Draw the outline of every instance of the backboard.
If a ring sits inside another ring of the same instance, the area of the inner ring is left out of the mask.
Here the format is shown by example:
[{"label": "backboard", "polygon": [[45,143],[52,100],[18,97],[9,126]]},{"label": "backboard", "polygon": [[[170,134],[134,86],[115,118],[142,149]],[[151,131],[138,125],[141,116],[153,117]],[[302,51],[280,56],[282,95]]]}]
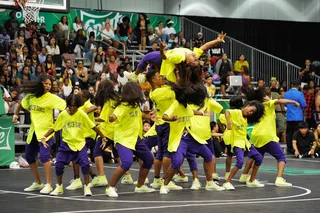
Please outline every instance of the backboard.
[{"label": "backboard", "polygon": [[[70,8],[70,0],[44,0],[44,4],[40,6],[40,11],[57,12],[69,12]],[[9,9],[14,9],[16,8],[14,0],[0,0],[0,9],[8,8]],[[30,4],[32,4],[31,2]]]}]

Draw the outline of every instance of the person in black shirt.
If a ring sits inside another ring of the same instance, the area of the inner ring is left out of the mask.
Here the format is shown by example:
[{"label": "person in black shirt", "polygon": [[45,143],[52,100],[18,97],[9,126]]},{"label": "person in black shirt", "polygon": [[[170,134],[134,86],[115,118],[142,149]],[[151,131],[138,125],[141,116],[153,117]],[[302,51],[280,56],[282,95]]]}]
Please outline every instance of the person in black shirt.
[{"label": "person in black shirt", "polygon": [[[122,18],[122,22],[119,22],[116,30],[115,31],[115,38],[116,40],[121,42],[125,44],[126,45],[127,40],[131,41],[131,35],[132,29],[130,25],[130,21],[129,17],[125,16]],[[119,44],[118,42],[115,42],[114,46],[116,47],[114,48],[118,48]]]},{"label": "person in black shirt", "polygon": [[301,88],[303,88],[303,86],[309,84],[309,83],[313,78],[314,80],[315,72],[315,68],[313,64],[312,66],[310,59],[306,59],[305,64],[301,69],[299,74],[301,82]]},{"label": "person in black shirt", "polygon": [[19,23],[16,19],[16,13],[15,11],[11,11],[10,14],[10,19],[5,22],[5,29],[7,29],[11,39],[14,39],[14,36],[16,32],[17,32],[19,27]]},{"label": "person in black shirt", "polygon": [[315,151],[316,146],[317,148],[317,144],[313,133],[308,131],[308,124],[305,122],[300,122],[298,126],[298,131],[296,131],[293,135],[292,143],[295,151],[294,155],[297,157],[301,158],[306,157],[314,157]]}]

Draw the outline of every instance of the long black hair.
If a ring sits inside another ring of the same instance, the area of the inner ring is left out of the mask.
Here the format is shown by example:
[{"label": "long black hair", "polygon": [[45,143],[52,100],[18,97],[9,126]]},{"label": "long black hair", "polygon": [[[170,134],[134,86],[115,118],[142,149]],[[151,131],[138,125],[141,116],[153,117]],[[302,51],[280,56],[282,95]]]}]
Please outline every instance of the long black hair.
[{"label": "long black hair", "polygon": [[82,106],[83,105],[81,97],[77,94],[70,94],[67,99],[66,101],[67,105],[67,107],[74,106],[76,106],[78,108]]},{"label": "long black hair", "polygon": [[43,84],[44,80],[45,82],[48,78],[51,82],[52,85],[52,77],[45,74],[40,74],[42,75],[39,75],[37,80],[35,81],[30,81],[24,82],[24,83],[20,88],[21,93],[30,94],[31,96],[29,97],[34,97],[38,98],[45,94],[45,89]]},{"label": "long black hair", "polygon": [[245,89],[244,93],[248,101],[252,101],[256,100],[257,101],[262,102],[264,101],[264,97],[266,96],[264,88],[259,88],[255,90],[256,89],[250,88],[246,88],[246,91]]},{"label": "long black hair", "polygon": [[105,81],[101,81],[98,87],[98,89],[95,97],[93,103],[97,106],[103,107],[104,103],[109,100],[114,100],[118,102],[119,100],[119,96],[117,92],[115,90],[113,82],[109,80],[103,80]]},{"label": "long black hair", "polygon": [[119,101],[117,102],[116,106],[120,105],[120,104],[125,102],[129,104],[128,105],[134,108],[145,102],[141,87],[140,88],[139,84],[132,82],[128,82],[123,86],[122,91],[120,97],[121,97]]},{"label": "long black hair", "polygon": [[263,104],[258,101],[250,101],[246,103],[245,107],[248,106],[254,106],[256,108],[256,112],[249,116],[247,118],[248,123],[250,123],[255,124],[253,123],[258,123],[264,114],[264,108]]},{"label": "long black hair", "polygon": [[179,84],[187,84],[189,83],[194,84],[198,84],[202,83],[202,79],[201,75],[202,73],[202,69],[200,66],[192,67],[191,64],[187,64],[183,62],[176,66],[178,70],[179,80]]}]

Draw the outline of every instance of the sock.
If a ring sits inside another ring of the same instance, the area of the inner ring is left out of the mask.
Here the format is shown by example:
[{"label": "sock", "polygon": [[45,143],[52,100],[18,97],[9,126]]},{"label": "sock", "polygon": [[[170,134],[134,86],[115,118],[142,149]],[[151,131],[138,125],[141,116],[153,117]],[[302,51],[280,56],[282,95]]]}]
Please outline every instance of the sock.
[{"label": "sock", "polygon": [[90,175],[92,179],[98,175],[95,174],[90,174]]},{"label": "sock", "polygon": [[161,176],[156,176],[153,178],[159,179],[160,177]]},{"label": "sock", "polygon": [[81,177],[79,176],[74,175],[74,180],[78,179],[79,178]]}]

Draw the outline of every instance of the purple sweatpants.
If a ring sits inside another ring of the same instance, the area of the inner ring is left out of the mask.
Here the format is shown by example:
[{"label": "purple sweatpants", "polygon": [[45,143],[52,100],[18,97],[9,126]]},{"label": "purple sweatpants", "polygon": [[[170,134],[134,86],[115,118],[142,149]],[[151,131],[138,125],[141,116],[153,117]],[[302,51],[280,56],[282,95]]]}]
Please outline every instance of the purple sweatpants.
[{"label": "purple sweatpants", "polygon": [[137,67],[141,70],[144,71],[145,71],[148,64],[150,64],[160,69],[162,61],[160,53],[160,51],[154,51],[147,54],[142,58]]},{"label": "purple sweatpants", "polygon": [[121,159],[121,168],[127,171],[129,170],[133,162],[133,154],[134,154],[140,159],[143,161],[142,168],[151,169],[152,165],[153,165],[154,159],[152,154],[147,146],[142,140],[138,139],[135,147],[135,151],[128,148],[118,143],[116,145],[120,159]]},{"label": "purple sweatpants", "polygon": [[168,151],[168,145],[170,130],[170,125],[169,123],[165,123],[161,125],[157,125],[156,128],[157,135],[158,135],[160,139],[158,145],[158,151],[156,157],[157,160],[162,161],[163,157],[166,157],[171,158],[171,154]]},{"label": "purple sweatpants", "polygon": [[95,144],[95,140],[89,137],[85,139],[86,141],[86,145],[85,145],[88,149],[94,145]]},{"label": "purple sweatpants", "polygon": [[273,156],[279,162],[285,162],[286,164],[286,158],[279,143],[271,141],[272,142],[270,142],[262,147],[258,148],[256,148],[258,152],[262,155],[262,159],[264,156],[264,155],[266,152]]},{"label": "purple sweatpants", "polygon": [[64,172],[64,167],[65,165],[69,165],[70,162],[74,160],[77,165],[78,163],[82,171],[83,175],[85,175],[89,174],[89,171],[90,163],[88,159],[87,151],[87,147],[85,146],[79,151],[75,151],[71,150],[67,144],[63,140],[58,150],[57,160],[55,165],[56,173],[57,176],[61,176]]},{"label": "purple sweatpants", "polygon": [[212,160],[212,154],[211,152],[206,145],[202,144],[200,144],[196,141],[194,140],[190,134],[185,134],[181,139],[180,144],[176,152],[171,153],[172,159],[171,167],[174,169],[179,170],[183,162],[183,157],[187,158],[187,152],[194,154],[197,154],[204,158],[204,162],[211,162]]},{"label": "purple sweatpants", "polygon": [[240,148],[236,147],[234,147],[234,152],[236,156],[236,162],[235,166],[241,169],[244,163],[244,158],[245,154],[250,158],[254,159],[255,163],[256,166],[260,166],[262,163],[262,159],[263,159],[261,154],[255,149],[253,145],[251,145],[250,150],[251,151],[246,151]]},{"label": "purple sweatpants", "polygon": [[102,139],[103,138],[99,137],[95,145],[95,147],[93,153],[94,158],[99,156],[103,156],[104,152],[104,151],[108,146],[112,145],[112,152],[114,156],[115,160],[116,159],[119,157],[118,152],[114,145],[114,141],[108,138],[107,137],[108,142],[107,142],[105,147],[104,148],[103,150],[100,146],[102,145]]},{"label": "purple sweatpants", "polygon": [[160,138],[156,135],[157,136],[150,136],[143,139],[142,141],[146,144],[150,151],[151,151],[152,148],[158,145]]},{"label": "purple sweatpants", "polygon": [[207,144],[206,145],[209,149],[214,157],[215,155],[215,154],[213,142],[212,138],[211,138],[207,140]]},{"label": "purple sweatpants", "polygon": [[53,143],[54,139],[53,137],[48,140],[47,143],[50,146],[47,148],[45,148],[42,143],[38,141],[35,133],[34,133],[31,141],[30,144],[26,144],[25,154],[26,160],[29,163],[27,164],[32,164],[36,162],[37,155],[39,149],[40,155],[40,159],[41,163],[45,163],[49,161],[50,159],[50,154],[51,146]]}]

